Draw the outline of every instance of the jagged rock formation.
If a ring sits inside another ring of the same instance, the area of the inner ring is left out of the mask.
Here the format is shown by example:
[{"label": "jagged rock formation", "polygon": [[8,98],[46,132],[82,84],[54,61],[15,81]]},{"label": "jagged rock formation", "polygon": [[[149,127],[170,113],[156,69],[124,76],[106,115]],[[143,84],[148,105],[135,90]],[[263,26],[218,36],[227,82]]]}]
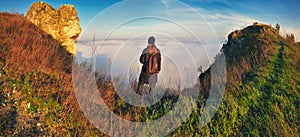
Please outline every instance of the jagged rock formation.
[{"label": "jagged rock formation", "polygon": [[66,50],[72,54],[76,53],[75,39],[79,36],[81,32],[81,28],[79,23],[79,19],[77,15],[77,12],[73,5],[61,5],[58,10],[55,9],[48,4],[44,2],[36,2],[31,6],[26,15],[26,18],[33,23],[39,27],[44,31],[49,34],[55,39],[59,41]]}]

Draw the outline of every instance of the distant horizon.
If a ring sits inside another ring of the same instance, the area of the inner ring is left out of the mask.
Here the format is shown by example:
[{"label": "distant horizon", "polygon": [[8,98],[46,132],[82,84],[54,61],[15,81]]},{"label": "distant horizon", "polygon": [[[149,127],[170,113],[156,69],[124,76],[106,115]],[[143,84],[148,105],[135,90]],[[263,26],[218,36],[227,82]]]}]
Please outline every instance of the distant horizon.
[{"label": "distant horizon", "polygon": [[[147,42],[147,38],[130,39],[126,38],[106,38],[108,39],[102,38],[97,38],[96,40],[95,38],[95,42],[105,41],[120,40],[127,40],[125,41],[132,40],[142,40],[140,41],[145,40],[143,41]],[[92,38],[90,39],[77,39],[76,42],[90,42],[94,41],[94,39]],[[183,40],[187,40],[186,42],[197,42],[195,41],[188,41],[191,40],[196,39],[194,38],[177,38],[175,39]],[[163,40],[168,40],[171,38],[163,37],[156,37],[157,42],[158,41]],[[220,42],[223,43],[221,42],[225,42],[222,40],[227,40],[227,37],[223,37],[225,38],[222,38]],[[150,35],[149,36],[150,38]],[[155,35],[154,36],[155,38]]]}]

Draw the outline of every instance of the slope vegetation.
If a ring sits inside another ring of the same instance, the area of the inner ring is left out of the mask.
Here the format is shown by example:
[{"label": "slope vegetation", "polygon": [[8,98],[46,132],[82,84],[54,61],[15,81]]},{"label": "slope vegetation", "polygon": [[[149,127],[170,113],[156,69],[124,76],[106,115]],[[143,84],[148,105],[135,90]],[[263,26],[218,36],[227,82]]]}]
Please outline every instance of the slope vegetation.
[{"label": "slope vegetation", "polygon": [[5,136],[9,135],[18,136],[63,136],[68,135],[72,136],[79,135],[87,135],[97,133],[101,135],[83,116],[78,106],[73,92],[71,72],[72,66],[72,55],[63,49],[59,42],[20,15],[5,13],[0,13],[0,101],[0,136]]},{"label": "slope vegetation", "polygon": [[233,32],[228,36],[228,42],[223,46],[222,50],[226,57],[227,69],[227,81],[226,90],[221,104],[216,114],[208,124],[202,128],[198,127],[196,121],[200,119],[197,114],[201,114],[201,109],[209,92],[210,86],[210,69],[200,75],[201,85],[200,91],[205,97],[199,99],[200,105],[198,105],[198,110],[193,113],[189,121],[179,129],[173,133],[174,136],[183,134],[186,135],[201,136],[205,135],[212,136],[218,135],[231,136],[299,136],[300,102],[300,74],[299,67],[300,55],[298,54],[300,50],[300,44],[294,42],[294,38],[293,34],[284,37],[280,36],[279,31],[267,25],[257,23],[244,29]]}]

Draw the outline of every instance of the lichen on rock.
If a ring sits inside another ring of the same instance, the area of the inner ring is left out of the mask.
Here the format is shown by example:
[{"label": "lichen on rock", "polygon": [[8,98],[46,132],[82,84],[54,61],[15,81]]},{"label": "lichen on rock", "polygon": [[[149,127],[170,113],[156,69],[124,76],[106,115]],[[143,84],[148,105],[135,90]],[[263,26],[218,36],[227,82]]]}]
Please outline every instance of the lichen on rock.
[{"label": "lichen on rock", "polygon": [[49,34],[55,39],[59,41],[66,50],[72,54],[76,54],[76,48],[75,41],[79,36],[81,32],[81,28],[79,22],[78,14],[76,10],[73,5],[65,4],[60,6],[57,10],[55,9],[50,5],[44,2],[35,2],[30,8],[27,13],[26,15],[26,19],[30,21],[39,27],[44,31]]}]

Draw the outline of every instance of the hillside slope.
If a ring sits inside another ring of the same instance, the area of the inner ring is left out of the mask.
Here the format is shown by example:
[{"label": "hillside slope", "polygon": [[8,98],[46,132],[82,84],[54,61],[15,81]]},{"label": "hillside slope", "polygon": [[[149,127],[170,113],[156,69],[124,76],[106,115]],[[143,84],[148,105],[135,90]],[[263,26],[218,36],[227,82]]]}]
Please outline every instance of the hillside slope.
[{"label": "hillside slope", "polygon": [[85,118],[81,112],[78,105],[73,92],[71,71],[73,58],[71,54],[66,51],[56,40],[20,15],[5,13],[0,13],[0,101],[0,136],[5,136],[9,135],[18,136],[63,136],[67,135],[72,136],[80,135],[82,136],[96,133],[101,135]]},{"label": "hillside slope", "polygon": [[226,57],[227,69],[227,82],[223,100],[216,114],[208,124],[202,128],[197,127],[196,121],[200,119],[197,115],[202,112],[203,104],[209,93],[210,87],[210,79],[211,73],[210,68],[204,73],[200,75],[201,86],[200,91],[205,97],[199,99],[198,111],[195,111],[191,116],[190,120],[179,129],[172,134],[175,135],[183,135],[204,136],[202,135],[212,136],[218,135],[231,136],[299,136],[300,128],[300,110],[299,106],[300,102],[300,54],[300,43],[295,43],[293,34],[287,35],[286,38],[280,36],[279,31],[267,25],[256,23],[243,29],[231,33],[228,37],[228,42],[224,44],[222,50]]}]

